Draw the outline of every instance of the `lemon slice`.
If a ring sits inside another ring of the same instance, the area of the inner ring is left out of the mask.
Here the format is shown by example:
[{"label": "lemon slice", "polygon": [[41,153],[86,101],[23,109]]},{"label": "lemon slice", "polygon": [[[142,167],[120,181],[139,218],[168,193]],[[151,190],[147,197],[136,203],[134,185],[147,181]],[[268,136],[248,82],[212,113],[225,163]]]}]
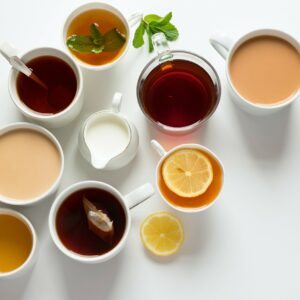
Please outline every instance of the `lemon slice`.
[{"label": "lemon slice", "polygon": [[183,149],[175,152],[169,155],[165,160],[162,167],[162,173],[163,179],[168,188],[173,192],[179,196],[187,198],[190,198],[198,196],[202,194],[207,190],[211,183],[213,179],[213,170],[211,164],[209,160],[203,153],[198,150],[194,149]]},{"label": "lemon slice", "polygon": [[149,215],[142,224],[140,229],[140,233],[141,239],[145,247],[152,253],[158,256],[168,256],[176,253],[179,249],[183,242],[184,236],[183,227],[181,223],[178,218],[166,212],[160,212]]}]

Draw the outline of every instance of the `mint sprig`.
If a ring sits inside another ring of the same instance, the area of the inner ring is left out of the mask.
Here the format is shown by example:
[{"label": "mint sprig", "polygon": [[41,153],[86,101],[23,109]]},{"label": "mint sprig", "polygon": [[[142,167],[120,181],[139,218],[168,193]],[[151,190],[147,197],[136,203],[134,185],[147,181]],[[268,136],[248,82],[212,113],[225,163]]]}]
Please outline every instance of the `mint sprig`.
[{"label": "mint sprig", "polygon": [[167,41],[174,41],[178,38],[179,34],[177,29],[170,21],[172,18],[172,12],[169,12],[166,16],[162,17],[155,14],[150,14],[144,17],[141,21],[135,32],[133,42],[133,46],[138,49],[144,45],[144,35],[146,31],[148,38],[148,46],[149,52],[153,52],[152,35],[159,32],[163,32],[165,34]]},{"label": "mint sprig", "polygon": [[67,46],[71,49],[78,52],[85,53],[91,53],[98,54],[102,52],[108,52],[115,51],[121,48],[126,41],[126,36],[121,33],[117,28],[114,28],[104,34],[101,33],[97,24],[94,23],[90,25],[90,35],[73,35],[69,37],[66,42]]}]

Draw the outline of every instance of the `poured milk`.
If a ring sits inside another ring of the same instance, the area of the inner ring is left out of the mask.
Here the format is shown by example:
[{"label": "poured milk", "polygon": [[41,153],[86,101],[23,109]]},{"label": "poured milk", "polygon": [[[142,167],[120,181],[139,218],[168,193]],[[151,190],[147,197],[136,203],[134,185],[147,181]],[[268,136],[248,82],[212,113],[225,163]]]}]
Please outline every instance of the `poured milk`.
[{"label": "poured milk", "polygon": [[127,146],[129,142],[129,136],[128,129],[124,123],[119,119],[112,115],[107,115],[99,117],[97,120],[96,118],[87,128],[86,133],[86,142],[90,150],[92,158],[92,162],[94,166],[99,168],[103,168],[109,160],[123,152]]}]

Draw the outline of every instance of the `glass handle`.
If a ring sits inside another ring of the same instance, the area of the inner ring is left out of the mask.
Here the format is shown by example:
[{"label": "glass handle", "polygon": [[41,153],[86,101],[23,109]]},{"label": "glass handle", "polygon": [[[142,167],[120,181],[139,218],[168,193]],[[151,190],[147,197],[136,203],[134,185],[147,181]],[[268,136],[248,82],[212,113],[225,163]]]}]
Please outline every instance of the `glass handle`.
[{"label": "glass handle", "polygon": [[155,34],[152,36],[152,42],[155,50],[159,58],[159,61],[163,61],[170,60],[173,56],[168,45],[168,43],[164,33],[160,32]]}]

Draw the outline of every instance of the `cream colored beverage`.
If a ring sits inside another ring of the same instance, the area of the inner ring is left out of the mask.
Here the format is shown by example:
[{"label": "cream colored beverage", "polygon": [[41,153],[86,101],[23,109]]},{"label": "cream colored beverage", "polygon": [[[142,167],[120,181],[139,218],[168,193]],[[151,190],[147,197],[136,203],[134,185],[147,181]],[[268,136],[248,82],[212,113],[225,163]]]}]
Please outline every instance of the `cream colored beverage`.
[{"label": "cream colored beverage", "polygon": [[300,54],[295,47],[283,39],[272,36],[259,36],[248,40],[239,46],[231,58],[229,69],[232,82],[239,94],[249,101],[258,104],[263,104],[268,105],[277,104],[286,100],[300,89]]},{"label": "cream colored beverage", "polygon": [[28,129],[18,129],[6,133],[0,136],[0,195],[18,200],[30,200],[41,195],[49,190],[59,176],[61,167],[61,158],[58,150],[52,141],[44,135],[36,131]]}]

